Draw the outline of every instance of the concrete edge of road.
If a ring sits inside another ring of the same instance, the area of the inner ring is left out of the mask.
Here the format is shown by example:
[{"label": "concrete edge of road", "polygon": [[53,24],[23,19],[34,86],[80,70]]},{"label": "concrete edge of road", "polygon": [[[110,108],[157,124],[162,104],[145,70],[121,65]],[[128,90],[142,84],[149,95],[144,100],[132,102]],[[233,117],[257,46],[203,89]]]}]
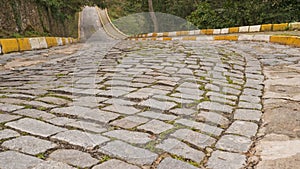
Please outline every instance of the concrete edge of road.
[{"label": "concrete edge of road", "polygon": [[290,23],[270,24],[255,25],[249,26],[232,27],[228,28],[216,29],[206,29],[196,30],[184,31],[166,32],[154,33],[140,34],[131,36],[131,38],[137,38],[158,37],[170,37],[183,36],[204,35],[222,35],[226,34],[247,33],[263,32],[278,31],[299,30],[300,30],[300,22],[294,22]]},{"label": "concrete edge of road", "polygon": [[0,39],[0,54],[5,54],[13,52],[18,52],[34,50],[51,48],[51,47],[67,45],[70,44],[75,43],[79,40],[69,37],[68,38],[62,37],[37,37],[33,38],[16,38],[4,39]]},{"label": "concrete edge of road", "polygon": [[300,47],[300,37],[298,36],[273,35],[254,34],[250,34],[252,35],[247,34],[243,34],[239,35],[228,35],[208,36],[210,35],[202,36],[190,36],[170,37],[155,37],[133,38],[129,38],[129,40],[137,40],[135,41],[144,40],[152,40],[169,41],[173,40],[186,41],[208,41],[217,40],[238,41],[256,41],[263,42],[276,43],[280,44],[293,46],[298,47]]}]

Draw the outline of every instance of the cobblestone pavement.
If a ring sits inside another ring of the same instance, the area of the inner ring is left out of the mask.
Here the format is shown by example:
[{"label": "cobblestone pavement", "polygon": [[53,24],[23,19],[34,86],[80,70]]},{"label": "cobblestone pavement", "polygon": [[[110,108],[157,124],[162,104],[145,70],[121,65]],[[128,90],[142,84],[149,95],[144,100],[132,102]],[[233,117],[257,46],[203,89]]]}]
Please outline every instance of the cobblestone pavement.
[{"label": "cobblestone pavement", "polygon": [[[251,167],[257,163],[258,157],[265,154],[258,154],[254,151],[258,138],[266,133],[266,129],[257,136],[257,132],[262,124],[262,111],[273,111],[278,103],[295,104],[294,110],[289,116],[294,126],[298,126],[296,131],[271,127],[267,128],[269,133],[276,131],[289,137],[299,138],[299,107],[299,75],[300,49],[266,43],[216,42],[147,42],[111,41],[87,43],[82,46],[78,52],[58,61],[50,61],[30,66],[25,66],[10,70],[0,71],[0,168],[61,168],[126,169],[151,168],[166,169],[211,168],[215,169]],[[280,88],[289,82],[276,79],[278,85],[272,86],[273,82],[264,79],[277,76],[278,72],[297,86]],[[276,126],[270,114],[270,126]],[[278,114],[286,112],[285,108],[277,110]],[[296,70],[292,72],[281,71],[288,68]],[[262,98],[264,93],[264,110]],[[288,95],[284,95],[286,91],[290,91]]]}]

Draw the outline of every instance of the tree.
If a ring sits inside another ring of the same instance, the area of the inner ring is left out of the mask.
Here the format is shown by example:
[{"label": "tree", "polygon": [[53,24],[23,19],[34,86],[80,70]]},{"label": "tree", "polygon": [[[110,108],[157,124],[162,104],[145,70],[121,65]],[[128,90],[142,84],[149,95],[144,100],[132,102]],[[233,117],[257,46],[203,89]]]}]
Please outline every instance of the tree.
[{"label": "tree", "polygon": [[153,5],[153,1],[152,0],[148,0],[148,3],[150,15],[153,23],[154,31],[154,32],[158,32],[159,30],[158,22],[154,11]]}]

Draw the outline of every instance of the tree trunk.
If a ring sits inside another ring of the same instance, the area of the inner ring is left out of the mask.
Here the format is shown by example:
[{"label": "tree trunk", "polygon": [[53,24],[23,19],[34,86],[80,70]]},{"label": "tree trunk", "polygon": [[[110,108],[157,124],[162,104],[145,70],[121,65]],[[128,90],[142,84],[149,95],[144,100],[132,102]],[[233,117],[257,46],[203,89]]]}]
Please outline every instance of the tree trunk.
[{"label": "tree trunk", "polygon": [[148,0],[148,3],[150,15],[153,23],[154,31],[154,32],[158,32],[159,29],[158,24],[158,23],[155,13],[154,14],[153,1],[152,0]]}]

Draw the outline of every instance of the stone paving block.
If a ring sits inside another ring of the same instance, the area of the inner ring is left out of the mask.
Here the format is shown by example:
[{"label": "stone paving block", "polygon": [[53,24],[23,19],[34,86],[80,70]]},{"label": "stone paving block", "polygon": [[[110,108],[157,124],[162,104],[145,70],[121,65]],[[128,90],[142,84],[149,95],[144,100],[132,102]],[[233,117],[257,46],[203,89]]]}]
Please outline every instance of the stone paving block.
[{"label": "stone paving block", "polygon": [[204,158],[205,154],[202,152],[194,149],[185,144],[178,140],[169,138],[170,139],[165,140],[161,143],[156,146],[156,148],[158,148],[175,155],[183,157],[183,158],[192,160],[196,162],[200,162]]},{"label": "stone paving block", "polygon": [[92,84],[96,84],[101,82],[106,78],[92,77],[84,77],[86,78],[82,78],[77,81],[76,80],[76,84],[80,83],[87,84],[85,83]]},{"label": "stone paving block", "polygon": [[245,95],[247,95],[258,96],[258,97],[262,96],[262,91],[261,90],[246,88],[245,87],[242,93]]},{"label": "stone paving block", "polygon": [[138,115],[145,117],[151,118],[152,119],[156,119],[164,121],[171,121],[177,119],[178,117],[173,115],[160,113],[150,111],[146,111],[146,112],[139,113]]},{"label": "stone paving block", "polygon": [[50,119],[46,121],[55,125],[61,126],[65,126],[66,124],[71,123],[76,121],[75,119],[71,119],[66,117],[58,117],[51,119]]},{"label": "stone paving block", "polygon": [[124,97],[127,97],[125,98],[134,99],[147,99],[152,96],[153,96],[154,93],[146,93],[138,91],[130,93]]},{"label": "stone paving block", "polygon": [[16,114],[29,117],[33,118],[40,119],[40,118],[44,120],[55,118],[56,116],[52,114],[48,113],[47,112],[34,109],[23,109],[21,110],[15,111],[12,113]]},{"label": "stone paving block", "polygon": [[235,113],[234,114],[234,119],[243,120],[250,120],[257,121],[257,123],[260,119],[262,115],[262,112],[258,110],[242,109],[236,109]]},{"label": "stone paving block", "polygon": [[239,90],[228,87],[223,87],[222,90],[225,94],[238,95],[242,92]]},{"label": "stone paving block", "polygon": [[135,144],[145,144],[150,141],[152,141],[152,139],[150,139],[151,135],[146,133],[132,131],[124,130],[112,130],[114,131],[110,131],[103,134],[104,135],[109,137],[113,137],[124,141],[127,142]]},{"label": "stone paving block", "polygon": [[184,119],[180,119],[175,121],[176,124],[180,124],[186,126],[191,127],[198,130],[211,134],[218,136],[222,133],[223,129],[216,127],[203,123],[190,120]]},{"label": "stone paving block", "polygon": [[14,120],[21,118],[21,116],[6,114],[0,114],[0,123],[2,123]]},{"label": "stone paving block", "polygon": [[8,104],[4,104],[0,103],[0,111],[6,112],[10,112],[24,108],[24,106],[20,106]]},{"label": "stone paving block", "polygon": [[[3,103],[4,105],[7,104],[7,105],[3,107],[12,108],[13,108],[17,105],[14,104],[23,104],[27,101],[25,100],[24,100],[17,98],[19,99],[13,98],[0,98],[0,102],[3,106]],[[1,109],[2,106],[0,106],[0,111]],[[16,110],[18,109],[14,109],[12,111]]]},{"label": "stone paving block", "polygon": [[71,101],[68,101],[68,100],[56,97],[43,97],[36,99],[36,100],[44,102],[51,104],[62,105],[69,103]]},{"label": "stone paving block", "polygon": [[258,125],[252,122],[240,121],[236,121],[232,123],[230,127],[226,130],[226,133],[238,134],[239,135],[245,136],[249,138],[250,138],[256,134],[258,129]]},{"label": "stone paving block", "polygon": [[262,105],[259,103],[252,103],[241,101],[240,101],[238,105],[240,107],[238,108],[252,109],[261,110],[262,109]]},{"label": "stone paving block", "polygon": [[105,162],[99,165],[93,167],[92,169],[141,169],[138,166],[132,165],[119,160],[113,159],[110,160]]},{"label": "stone paving block", "polygon": [[162,80],[160,80],[155,83],[157,84],[164,85],[174,87],[178,84],[177,83],[172,81]]},{"label": "stone paving block", "polygon": [[44,137],[48,137],[54,134],[64,131],[66,131],[66,129],[58,127],[55,126],[44,122],[33,119],[28,118],[24,118],[17,121],[7,123],[4,125],[21,131],[22,131],[35,135],[41,136]]},{"label": "stone paving block", "polygon": [[227,118],[217,113],[211,112],[202,112],[204,111],[200,112],[200,113],[195,115],[196,119],[201,120],[199,121],[210,122],[223,126],[228,126],[228,125],[230,122]]},{"label": "stone paving block", "polygon": [[210,84],[206,84],[205,87],[206,90],[209,90],[219,92],[220,91],[220,87],[216,85]]},{"label": "stone paving block", "polygon": [[119,120],[116,120],[110,123],[112,125],[127,129],[130,129],[142,124],[143,124],[149,121],[149,119],[141,117],[135,116],[128,116],[124,118]]},{"label": "stone paving block", "polygon": [[153,95],[157,94],[164,95],[168,94],[170,92],[168,91],[163,90],[152,88],[141,88],[143,89],[139,89],[138,92],[147,93],[145,94],[151,93]]},{"label": "stone paving block", "polygon": [[147,123],[138,127],[138,129],[140,129],[144,130],[149,131],[155,134],[159,134],[163,132],[173,128],[173,126],[171,125],[158,120],[156,120],[154,119]]},{"label": "stone paving block", "polygon": [[112,105],[118,104],[116,105],[131,106],[136,105],[136,103],[131,101],[121,99],[115,98],[111,98],[113,99],[110,99],[104,102],[106,104],[114,104]]},{"label": "stone paving block", "polygon": [[153,98],[158,100],[162,100],[173,101],[180,104],[187,104],[195,102],[193,101],[195,100],[190,100],[181,98],[171,97],[163,95],[154,95]]},{"label": "stone paving block", "polygon": [[260,97],[256,96],[246,95],[241,95],[240,98],[241,101],[244,101],[254,103],[260,103],[261,101]]},{"label": "stone paving block", "polygon": [[189,82],[185,82],[181,84],[180,83],[180,87],[189,88],[193,89],[197,89],[201,86],[195,82],[193,83]]},{"label": "stone paving block", "polygon": [[203,102],[198,105],[198,109],[205,109],[213,111],[217,111],[225,113],[230,114],[233,112],[233,108],[231,106],[224,104],[216,103],[218,102],[212,102],[207,101]]},{"label": "stone paving block", "polygon": [[84,131],[96,133],[101,133],[107,131],[107,128],[106,130],[105,126],[94,123],[83,121],[79,121],[81,120],[72,122],[66,124],[65,126],[73,127],[83,129]]},{"label": "stone paving block", "polygon": [[189,115],[193,114],[197,112],[197,110],[190,109],[184,108],[175,108],[177,109],[173,109],[168,112],[178,115]]},{"label": "stone paving block", "polygon": [[138,113],[140,110],[137,109],[133,107],[119,105],[117,104],[113,104],[115,105],[108,106],[102,109],[103,110],[110,111],[122,114],[130,115]]},{"label": "stone paving block", "polygon": [[40,107],[44,108],[47,108],[48,109],[56,107],[56,105],[53,105],[45,103],[38,101],[27,101],[29,102],[25,102],[24,104],[32,106],[38,108],[42,108]]},{"label": "stone paving block", "polygon": [[101,111],[98,109],[92,109],[84,107],[76,106],[71,106],[73,107],[56,108],[51,110],[51,112],[59,114],[68,115],[78,116],[79,118],[96,121],[103,123],[107,123],[110,121],[115,119],[119,117],[119,115],[118,114],[109,112]]},{"label": "stone paving block", "polygon": [[215,169],[225,169],[223,168],[238,169],[243,168],[244,164],[246,163],[246,159],[245,155],[243,155],[235,153],[225,152],[220,151],[216,150],[218,151],[213,152],[211,157],[209,159],[207,165],[208,168]]},{"label": "stone paving block", "polygon": [[67,130],[69,131],[62,132],[55,135],[50,138],[66,142],[70,144],[76,145],[79,146],[86,148],[94,148],[94,147],[103,143],[109,141],[109,139],[100,135],[101,134],[93,134],[76,130]]},{"label": "stone paving block", "polygon": [[0,168],[7,169],[23,169],[32,168],[42,162],[44,162],[40,159],[27,155],[12,151],[6,151],[0,153]]},{"label": "stone paving block", "polygon": [[34,155],[45,152],[46,151],[49,149],[55,148],[57,145],[51,142],[33,137],[31,136],[23,136],[10,140],[6,141],[1,145],[4,147],[13,150],[18,151],[29,154]]},{"label": "stone paving block", "polygon": [[49,155],[49,159],[65,163],[82,168],[87,168],[92,166],[98,163],[99,161],[98,159],[92,158],[90,154],[82,152],[77,150],[60,149],[53,152]]},{"label": "stone paving block", "polygon": [[116,140],[108,143],[104,146],[100,147],[99,150],[102,153],[107,154],[114,157],[119,158],[133,164],[142,165],[149,165],[153,163],[156,159],[158,156],[158,155],[149,151],[148,150],[132,146],[132,145],[125,143],[121,141]]},{"label": "stone paving block", "polygon": [[183,99],[198,100],[202,99],[204,97],[202,97],[198,95],[187,94],[181,93],[175,93],[170,96],[175,97]]},{"label": "stone paving block", "polygon": [[236,100],[239,98],[237,96],[231,95],[227,95],[215,92],[208,92],[207,91],[206,96],[210,97],[208,96],[214,96],[221,97],[232,100]]},{"label": "stone paving block", "polygon": [[117,90],[111,89],[113,90],[109,90],[101,92],[97,94],[98,96],[111,97],[119,97],[123,95],[128,94],[129,92],[121,90]]},{"label": "stone paving block", "polygon": [[148,107],[156,109],[163,110],[163,111],[168,110],[176,106],[178,104],[176,104],[172,102],[160,101],[152,99],[148,99],[148,100],[143,101],[138,105]]},{"label": "stone paving block", "polygon": [[223,150],[231,151],[233,152],[246,153],[249,149],[252,143],[252,141],[248,138],[243,137],[239,136],[231,135],[223,135],[220,140],[217,142],[216,147],[217,148]]},{"label": "stone paving block", "polygon": [[203,149],[208,146],[210,146],[216,142],[216,139],[215,139],[211,137],[194,131],[186,129],[180,129],[178,130],[172,134],[170,135],[172,136],[189,143],[194,145]]},{"label": "stone paving block", "polygon": [[175,90],[178,91],[180,93],[192,95],[196,95],[199,96],[204,94],[204,91],[203,91],[199,89],[195,89],[187,88],[179,87]]},{"label": "stone paving block", "polygon": [[77,169],[75,168],[70,166],[64,163],[50,160],[46,160],[48,161],[44,161],[38,164],[31,169]]},{"label": "stone paving block", "polygon": [[21,135],[17,132],[9,129],[3,129],[5,130],[0,130],[0,140],[5,139],[12,138],[13,137],[17,137]]},{"label": "stone paving block", "polygon": [[158,165],[157,169],[196,169],[198,168],[188,163],[181,161],[168,157],[166,158]]}]

